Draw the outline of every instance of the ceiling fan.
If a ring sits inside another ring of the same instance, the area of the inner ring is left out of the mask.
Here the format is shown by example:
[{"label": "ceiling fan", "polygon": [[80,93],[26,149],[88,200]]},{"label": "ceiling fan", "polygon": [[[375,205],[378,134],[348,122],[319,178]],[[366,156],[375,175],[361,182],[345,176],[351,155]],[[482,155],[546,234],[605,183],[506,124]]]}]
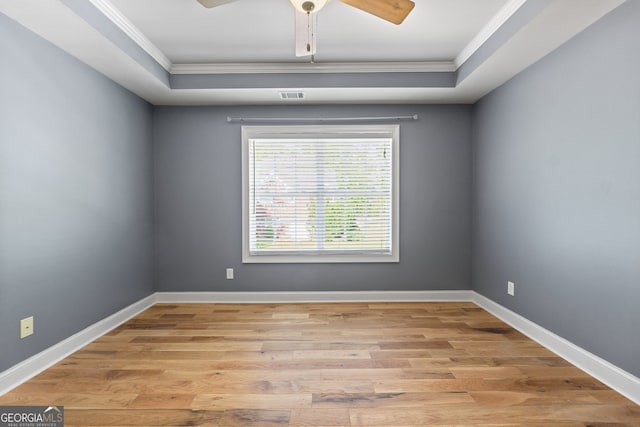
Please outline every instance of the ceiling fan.
[{"label": "ceiling fan", "polygon": [[[316,53],[315,44],[315,35],[316,13],[330,0],[289,0],[296,10],[296,56],[312,56]],[[414,2],[410,0],[339,0],[341,2],[359,9],[365,12],[397,25],[401,24],[415,6]],[[205,7],[210,8],[237,1],[238,0],[196,0]]]}]

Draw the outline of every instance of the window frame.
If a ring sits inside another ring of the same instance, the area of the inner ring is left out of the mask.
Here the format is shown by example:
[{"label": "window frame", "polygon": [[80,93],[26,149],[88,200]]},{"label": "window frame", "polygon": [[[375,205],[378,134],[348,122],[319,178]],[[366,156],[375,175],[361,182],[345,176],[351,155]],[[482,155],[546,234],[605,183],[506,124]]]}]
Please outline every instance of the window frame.
[{"label": "window frame", "polygon": [[[400,177],[399,162],[400,128],[399,124],[343,125],[332,125],[321,124],[315,125],[241,126],[242,160],[242,263],[399,263],[399,181]],[[251,139],[273,138],[293,139],[297,137],[306,138],[360,138],[367,137],[378,138],[382,137],[391,138],[391,193],[391,253],[383,254],[344,253],[312,254],[299,253],[260,255],[250,253],[250,184],[249,180],[250,172],[249,144]]]}]

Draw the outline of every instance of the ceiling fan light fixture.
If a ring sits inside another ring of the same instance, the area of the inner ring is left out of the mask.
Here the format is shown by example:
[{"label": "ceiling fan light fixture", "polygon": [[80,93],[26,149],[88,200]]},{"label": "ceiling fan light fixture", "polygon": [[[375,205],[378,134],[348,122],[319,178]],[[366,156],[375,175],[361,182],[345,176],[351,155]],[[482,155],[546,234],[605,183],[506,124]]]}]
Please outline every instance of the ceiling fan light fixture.
[{"label": "ceiling fan light fixture", "polygon": [[301,12],[305,13],[309,13],[316,12],[323,8],[329,0],[289,0],[295,9]]}]

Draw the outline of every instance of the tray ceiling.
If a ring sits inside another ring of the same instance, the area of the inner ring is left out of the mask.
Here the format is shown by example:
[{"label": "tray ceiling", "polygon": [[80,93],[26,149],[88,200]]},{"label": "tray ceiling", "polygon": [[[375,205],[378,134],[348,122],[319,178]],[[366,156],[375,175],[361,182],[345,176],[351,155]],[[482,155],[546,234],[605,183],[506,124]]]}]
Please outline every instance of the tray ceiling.
[{"label": "tray ceiling", "polygon": [[[415,0],[416,7],[400,26],[394,25],[335,0],[317,13],[317,53],[312,64],[308,57],[295,57],[295,13],[288,0],[241,0],[210,9],[204,8],[195,0],[0,0],[0,11],[19,22],[120,84],[152,103],[162,105],[270,104],[289,103],[472,103],[548,53],[619,5],[624,0]],[[278,94],[284,90],[305,91],[304,99],[284,100]]]}]

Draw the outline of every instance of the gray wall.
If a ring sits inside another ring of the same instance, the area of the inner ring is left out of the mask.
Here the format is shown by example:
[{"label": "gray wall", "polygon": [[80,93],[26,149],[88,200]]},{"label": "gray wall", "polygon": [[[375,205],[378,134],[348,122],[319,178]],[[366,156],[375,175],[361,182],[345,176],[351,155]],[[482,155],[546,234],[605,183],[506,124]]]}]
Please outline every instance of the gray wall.
[{"label": "gray wall", "polygon": [[[152,292],[151,243],[151,163],[152,109],[150,105],[0,14],[0,207],[0,371],[60,341]],[[19,340],[19,319],[35,315],[35,335],[23,340]]]},{"label": "gray wall", "polygon": [[[470,289],[470,170],[471,106],[326,106],[321,107],[159,107],[154,109],[156,288],[160,291],[318,291]],[[401,123],[400,159],[401,164],[400,195],[400,264],[246,265],[241,264],[241,155],[240,125],[226,123],[226,116],[263,117],[333,117],[406,115],[419,113],[420,121]],[[225,280],[225,267],[234,267],[235,280]]]},{"label": "gray wall", "polygon": [[[151,248],[155,248],[155,289],[162,291],[273,291],[470,289],[472,276],[475,290],[640,377],[640,344],[636,338],[640,315],[640,176],[640,60],[636,54],[640,37],[640,1],[631,1],[472,107],[462,106],[152,107],[0,14],[0,249],[0,372],[154,291]],[[241,265],[240,125],[225,123],[226,116],[324,117],[405,115],[419,113],[420,121],[401,123],[401,260],[400,264]],[[36,335],[23,341],[18,338],[18,320],[34,314]],[[506,296],[506,280],[516,281],[516,297]],[[224,280],[225,267],[236,268],[236,280]]]},{"label": "gray wall", "polygon": [[[640,376],[640,342],[638,338],[640,289],[640,58],[640,1],[630,1],[478,103],[474,111],[474,193],[473,274],[475,290],[635,375]],[[516,281],[515,298],[506,295],[507,280]]]}]

